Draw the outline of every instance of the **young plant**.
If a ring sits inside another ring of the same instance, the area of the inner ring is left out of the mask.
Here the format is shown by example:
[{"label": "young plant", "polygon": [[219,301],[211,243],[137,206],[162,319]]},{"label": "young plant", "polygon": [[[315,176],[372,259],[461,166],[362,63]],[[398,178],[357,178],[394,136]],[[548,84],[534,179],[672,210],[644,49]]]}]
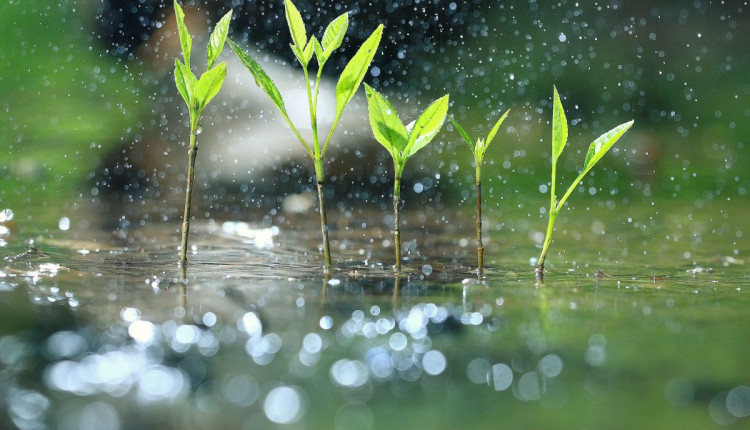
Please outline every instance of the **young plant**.
[{"label": "young plant", "polygon": [[557,162],[566,145],[568,134],[567,122],[557,89],[554,87],[554,93],[552,131],[552,159],[550,192],[551,197],[548,226],[542,249],[535,272],[538,281],[543,281],[545,259],[551,243],[555,220],[568,198],[585,176],[591,169],[632,125],[634,121],[630,121],[619,125],[603,134],[591,143],[588,149],[581,172],[569,187],[561,199],[557,200],[556,189],[556,168]]},{"label": "young plant", "polygon": [[461,125],[452,117],[449,117],[456,130],[467,144],[472,152],[474,157],[475,167],[475,178],[477,202],[476,228],[477,240],[477,275],[480,279],[483,275],[483,252],[484,250],[482,238],[482,204],[481,181],[481,169],[486,151],[499,129],[499,128],[506,118],[510,110],[507,110],[497,121],[485,139],[480,138],[474,143],[469,135]]},{"label": "young plant", "polygon": [[176,87],[187,105],[190,123],[188,154],[189,159],[180,253],[179,262],[183,275],[186,269],[191,201],[192,189],[195,175],[194,170],[198,146],[196,140],[196,136],[200,127],[200,118],[205,107],[218,93],[223,83],[226,73],[226,63],[215,63],[224,46],[232,14],[232,10],[223,16],[210,35],[207,53],[207,69],[198,79],[191,69],[190,63],[192,47],[192,40],[185,23],[185,16],[180,4],[175,0],[174,6],[179,36],[184,62],[176,58],[174,72]]},{"label": "young plant", "polygon": [[398,117],[396,110],[386,98],[365,83],[371,129],[377,141],[382,144],[391,155],[394,162],[394,189],[393,196],[394,222],[394,241],[396,260],[394,268],[397,276],[401,273],[401,246],[399,209],[402,172],[409,158],[432,141],[440,130],[445,120],[449,103],[449,98],[447,94],[434,102],[413,122],[409,126],[405,126]]},{"label": "young plant", "polygon": [[[242,50],[237,44],[230,40],[229,45],[252,75],[256,83],[268,96],[275,105],[294,134],[304,147],[313,160],[318,191],[322,238],[326,270],[330,270],[332,265],[330,253],[324,189],[325,178],[323,161],[335,129],[346,106],[354,96],[359,87],[380,43],[383,29],[382,23],[362,45],[345,67],[336,86],[336,110],[333,122],[326,138],[321,145],[318,133],[317,114],[319,88],[323,67],[333,52],[341,45],[348,27],[348,13],[344,13],[332,21],[325,30],[321,42],[314,36],[308,38],[300,12],[290,0],[285,0],[286,18],[292,38],[291,49],[302,67],[304,72],[312,132],[312,144],[305,140],[290,119],[278,88],[256,61]],[[317,61],[317,72],[314,85],[311,85],[308,69],[314,55]]]}]

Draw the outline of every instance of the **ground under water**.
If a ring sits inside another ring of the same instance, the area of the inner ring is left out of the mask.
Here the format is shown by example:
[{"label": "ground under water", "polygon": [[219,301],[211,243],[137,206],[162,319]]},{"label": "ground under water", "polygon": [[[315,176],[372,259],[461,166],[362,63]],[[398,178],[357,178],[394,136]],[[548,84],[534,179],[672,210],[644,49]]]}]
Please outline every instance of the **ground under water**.
[{"label": "ground under water", "polygon": [[448,219],[425,215],[412,208],[402,235],[406,248],[405,274],[397,284],[391,272],[392,256],[388,215],[339,213],[332,217],[333,273],[323,274],[315,216],[298,219],[267,217],[259,223],[236,220],[193,223],[187,283],[179,282],[177,266],[178,222],[152,222],[123,229],[70,229],[46,236],[3,230],[4,254],[0,272],[0,427],[26,429],[248,429],[263,428],[324,429],[505,428],[668,429],[744,428],[750,424],[750,312],[748,247],[741,237],[749,222],[741,205],[701,205],[678,203],[616,209],[580,206],[559,216],[544,286],[536,285],[532,270],[545,220],[518,212],[486,211],[486,278],[475,279],[471,210],[453,211]]}]

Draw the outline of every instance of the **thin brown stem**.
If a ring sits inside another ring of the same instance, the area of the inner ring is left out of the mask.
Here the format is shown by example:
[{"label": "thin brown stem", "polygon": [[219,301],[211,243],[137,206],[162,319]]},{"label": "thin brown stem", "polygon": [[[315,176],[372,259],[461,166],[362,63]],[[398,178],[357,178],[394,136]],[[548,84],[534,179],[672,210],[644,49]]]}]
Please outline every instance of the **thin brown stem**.
[{"label": "thin brown stem", "polygon": [[329,242],[329,235],[327,219],[327,214],[325,200],[325,188],[324,171],[322,159],[315,159],[315,167],[318,193],[321,228],[323,243],[323,249],[325,264],[325,271],[329,273],[332,269],[332,265]]},{"label": "thin brown stem", "polygon": [[183,218],[181,242],[179,265],[181,269],[181,277],[184,281],[186,275],[188,242],[190,218],[190,213],[192,197],[192,190],[195,177],[195,163],[197,152],[196,137],[195,132],[191,129],[188,153],[188,172],[187,176],[185,204]]},{"label": "thin brown stem", "polygon": [[477,275],[480,280],[483,276],[484,271],[483,262],[484,264],[483,258],[484,250],[482,236],[482,204],[481,181],[477,180],[476,184],[477,202],[476,230],[477,238]]},{"label": "thin brown stem", "polygon": [[394,243],[396,259],[394,269],[397,278],[400,274],[401,270],[401,248],[400,225],[399,209],[400,203],[400,199],[401,177],[396,175],[394,183],[393,203],[394,215]]},{"label": "thin brown stem", "polygon": [[325,271],[330,272],[332,268],[332,264],[329,243],[329,235],[327,221],[327,215],[325,201],[324,181],[318,181],[317,185],[319,201],[321,228],[323,243],[323,249],[325,264]]}]

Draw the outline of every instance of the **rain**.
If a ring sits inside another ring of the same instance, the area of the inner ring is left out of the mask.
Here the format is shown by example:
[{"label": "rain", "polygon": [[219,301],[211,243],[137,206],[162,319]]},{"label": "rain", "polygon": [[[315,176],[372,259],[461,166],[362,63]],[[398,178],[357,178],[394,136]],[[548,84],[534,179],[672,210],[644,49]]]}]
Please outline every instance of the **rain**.
[{"label": "rain", "polygon": [[[186,70],[200,77],[211,64],[212,31],[231,9],[225,45],[215,61],[227,70],[218,92],[203,108],[194,134],[196,155],[188,246],[181,250],[192,117],[175,76],[175,60],[185,60],[174,0],[9,0],[0,5],[0,278],[0,428],[25,429],[468,428],[746,428],[750,416],[748,258],[748,141],[750,137],[749,18],[747,1],[669,1],[406,0],[327,2],[316,0],[179,0],[193,48]],[[402,127],[406,142],[430,104],[449,94],[447,117],[425,132],[433,138],[404,167],[398,196],[394,187],[395,151],[379,139],[370,88],[391,104],[380,114],[380,130],[397,144]],[[341,116],[341,78],[352,58],[382,23],[382,36]],[[310,59],[305,75],[290,3],[299,11]],[[269,90],[236,51],[235,45],[265,72],[284,104],[283,112]],[[339,47],[330,50],[329,23],[344,15],[349,21]],[[329,235],[332,265],[326,265],[324,231]],[[319,166],[314,157],[330,137]],[[327,208],[327,221],[321,221],[321,201]],[[183,249],[188,263],[177,264]]]}]

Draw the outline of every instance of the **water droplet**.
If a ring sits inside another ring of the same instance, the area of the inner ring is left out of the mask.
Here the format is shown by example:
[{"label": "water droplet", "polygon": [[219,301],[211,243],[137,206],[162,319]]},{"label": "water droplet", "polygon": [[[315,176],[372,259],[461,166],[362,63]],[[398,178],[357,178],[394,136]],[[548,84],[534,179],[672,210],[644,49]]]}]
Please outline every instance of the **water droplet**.
[{"label": "water droplet", "polygon": [[58,223],[58,228],[63,231],[66,231],[70,229],[70,219],[67,217],[61,217]]},{"label": "water droplet", "polygon": [[285,386],[281,386],[275,388],[269,392],[264,401],[263,408],[265,414],[270,421],[280,424],[289,424],[297,421],[304,415],[305,409],[304,400],[299,390],[293,387]]}]

